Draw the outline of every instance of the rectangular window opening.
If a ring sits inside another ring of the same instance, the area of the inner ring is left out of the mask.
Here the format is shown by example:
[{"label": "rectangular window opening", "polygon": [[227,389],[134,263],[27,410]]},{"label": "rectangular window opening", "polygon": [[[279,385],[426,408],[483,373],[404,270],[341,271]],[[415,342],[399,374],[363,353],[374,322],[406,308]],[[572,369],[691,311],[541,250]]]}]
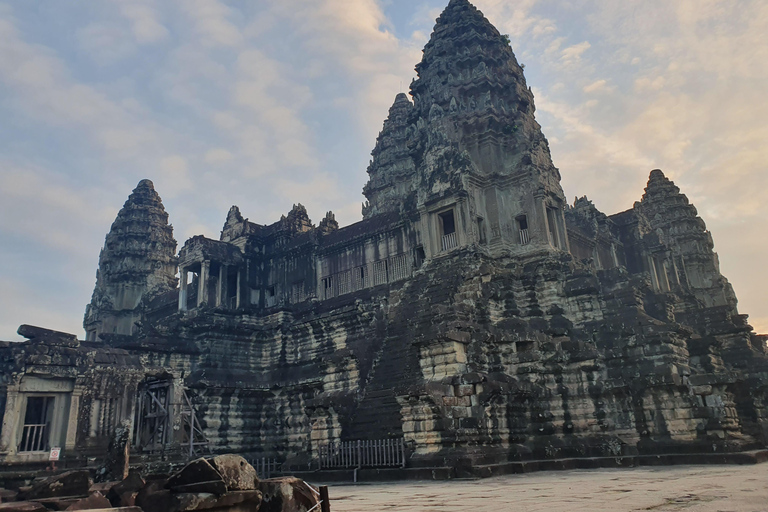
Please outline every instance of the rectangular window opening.
[{"label": "rectangular window opening", "polygon": [[19,445],[19,452],[43,452],[50,450],[50,436],[51,425],[54,409],[55,397],[49,396],[42,397],[28,397],[23,428],[21,441]]},{"label": "rectangular window opening", "polygon": [[478,217],[477,222],[479,237],[479,243],[484,246],[487,242],[484,219],[483,217]]},{"label": "rectangular window opening", "polygon": [[557,217],[559,212],[557,208],[547,207],[547,221],[549,232],[550,240],[553,246],[557,248],[561,248],[559,233],[557,227],[558,226]]},{"label": "rectangular window opening", "polygon": [[438,214],[440,220],[441,238],[441,245],[443,252],[454,248],[458,246],[454,210],[452,209],[445,212]]},{"label": "rectangular window opening", "polygon": [[426,255],[423,246],[419,246],[415,248],[414,265],[417,269],[421,267],[426,259]]},{"label": "rectangular window opening", "polygon": [[516,221],[519,233],[520,245],[527,245],[530,241],[530,234],[528,224],[527,215],[521,215],[516,218]]}]

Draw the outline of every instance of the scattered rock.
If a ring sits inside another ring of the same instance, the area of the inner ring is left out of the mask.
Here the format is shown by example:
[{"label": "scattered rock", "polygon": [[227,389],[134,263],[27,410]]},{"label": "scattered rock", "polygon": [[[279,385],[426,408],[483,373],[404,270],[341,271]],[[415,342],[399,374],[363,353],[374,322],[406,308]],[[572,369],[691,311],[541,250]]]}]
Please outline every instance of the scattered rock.
[{"label": "scattered rock", "polygon": [[77,470],[63,473],[35,483],[27,490],[18,496],[22,499],[27,500],[42,499],[56,497],[75,497],[88,495],[91,484],[89,472],[84,470]]},{"label": "scattered rock", "polygon": [[65,497],[63,498],[50,498],[35,500],[35,502],[39,503],[46,507],[48,510],[61,511],[67,510],[71,506],[82,499],[78,497]]},{"label": "scattered rock", "polygon": [[259,481],[258,487],[262,494],[262,506],[259,512],[307,512],[315,506],[319,504],[319,498],[308,484],[302,480],[294,477],[284,477]]},{"label": "scattered rock", "polygon": [[235,491],[219,497],[211,494],[179,494],[174,497],[177,499],[178,507],[173,511],[218,510],[216,511],[247,512],[257,512],[261,510],[262,496],[260,492],[255,490],[248,491]]},{"label": "scattered rock", "polygon": [[4,503],[0,504],[0,511],[5,512],[47,512],[46,507],[39,503],[31,502],[12,502],[10,503]]},{"label": "scattered rock", "polygon": [[88,497],[73,504],[66,509],[68,511],[92,510],[99,509],[110,508],[113,506],[110,502],[104,495],[99,492],[94,492]]},{"label": "scattered rock", "polygon": [[145,512],[167,512],[173,510],[177,503],[171,491],[165,487],[166,482],[161,480],[156,481],[150,481],[137,495],[135,500],[136,506],[141,508]]},{"label": "scattered rock", "polygon": [[5,489],[0,489],[0,503],[12,502],[15,501],[19,493],[16,491]]},{"label": "scattered rock", "polygon": [[220,473],[204,458],[200,458],[191,462],[168,479],[165,487],[175,492],[207,492],[215,494],[222,494],[226,491],[226,487]]},{"label": "scattered rock", "polygon": [[131,506],[135,505],[135,498],[138,492],[145,486],[145,482],[142,478],[139,473],[135,471],[130,471],[127,478],[113,486],[109,489],[107,496],[112,506],[117,507],[124,506]]},{"label": "scattered rock", "polygon": [[246,491],[256,489],[258,478],[255,470],[242,456],[228,454],[217,456],[213,458],[213,465],[219,472],[226,486],[228,491]]}]

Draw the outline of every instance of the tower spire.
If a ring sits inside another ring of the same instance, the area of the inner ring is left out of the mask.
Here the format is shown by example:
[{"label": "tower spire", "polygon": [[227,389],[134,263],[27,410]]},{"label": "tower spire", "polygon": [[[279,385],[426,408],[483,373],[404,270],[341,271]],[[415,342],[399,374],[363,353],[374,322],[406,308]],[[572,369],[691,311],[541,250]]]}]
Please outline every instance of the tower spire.
[{"label": "tower spire", "polygon": [[152,181],[146,179],[139,182],[118,214],[106,237],[104,246],[100,254],[96,283],[91,302],[86,308],[84,326],[89,340],[96,341],[100,333],[133,334],[135,322],[141,319],[140,305],[142,301],[175,288],[177,284],[176,242],[160,197],[155,190]]}]

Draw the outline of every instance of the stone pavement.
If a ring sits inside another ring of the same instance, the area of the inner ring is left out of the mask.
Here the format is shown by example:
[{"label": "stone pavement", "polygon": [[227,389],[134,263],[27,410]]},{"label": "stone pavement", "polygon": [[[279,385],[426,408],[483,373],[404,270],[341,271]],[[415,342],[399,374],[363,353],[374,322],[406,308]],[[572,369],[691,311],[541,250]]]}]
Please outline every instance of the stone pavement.
[{"label": "stone pavement", "polygon": [[331,512],[402,511],[489,512],[512,511],[519,512],[556,511],[620,512],[631,511],[750,512],[768,512],[768,464],[744,466],[685,466],[612,470],[580,470],[513,475],[481,480],[463,480],[432,482],[406,482],[350,485],[331,485]]}]

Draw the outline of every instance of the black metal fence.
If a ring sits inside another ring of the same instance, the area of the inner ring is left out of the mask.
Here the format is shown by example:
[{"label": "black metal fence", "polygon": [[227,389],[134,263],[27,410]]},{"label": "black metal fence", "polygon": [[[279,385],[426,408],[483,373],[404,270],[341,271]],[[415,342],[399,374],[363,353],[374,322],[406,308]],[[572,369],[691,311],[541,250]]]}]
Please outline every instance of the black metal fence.
[{"label": "black metal fence", "polygon": [[405,443],[403,439],[387,439],[385,440],[362,440],[332,443],[319,446],[319,464],[321,469],[346,468],[406,467]]},{"label": "black metal fence", "polygon": [[248,461],[255,469],[259,479],[269,479],[274,475],[282,473],[282,464],[275,459],[267,458],[261,457],[263,458],[257,458],[249,459]]}]

